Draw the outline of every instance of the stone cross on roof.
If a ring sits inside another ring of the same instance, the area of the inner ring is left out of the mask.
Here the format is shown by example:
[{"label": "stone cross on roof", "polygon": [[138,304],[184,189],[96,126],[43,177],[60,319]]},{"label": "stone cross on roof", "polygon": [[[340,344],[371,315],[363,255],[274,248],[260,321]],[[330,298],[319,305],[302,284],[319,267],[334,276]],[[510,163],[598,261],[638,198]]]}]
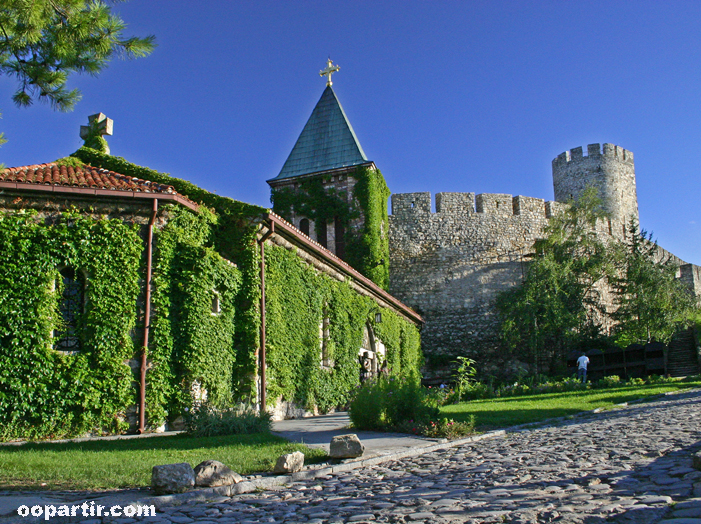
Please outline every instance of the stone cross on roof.
[{"label": "stone cross on roof", "polygon": [[109,155],[109,148],[106,141],[103,137],[105,135],[111,136],[113,133],[113,120],[101,113],[88,116],[89,125],[80,127],[80,136],[85,142],[85,146],[98,150]]},{"label": "stone cross on roof", "polygon": [[320,76],[327,76],[327,87],[332,85],[331,75],[336,72],[340,71],[340,66],[334,66],[331,59],[328,57],[327,63],[327,67],[319,72]]}]

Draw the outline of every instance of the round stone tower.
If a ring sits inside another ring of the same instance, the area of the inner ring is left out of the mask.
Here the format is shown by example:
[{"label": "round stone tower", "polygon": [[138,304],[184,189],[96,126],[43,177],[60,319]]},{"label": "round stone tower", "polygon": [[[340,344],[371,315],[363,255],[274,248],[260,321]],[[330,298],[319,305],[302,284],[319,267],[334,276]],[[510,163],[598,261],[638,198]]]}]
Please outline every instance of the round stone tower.
[{"label": "round stone tower", "polygon": [[552,161],[553,179],[555,201],[566,202],[571,199],[577,199],[581,192],[589,186],[597,188],[605,210],[609,213],[613,228],[612,233],[621,234],[632,218],[638,221],[638,208],[633,153],[613,144],[603,143],[603,153],[599,143],[587,145],[588,154],[584,157],[582,147],[577,147],[561,154]]}]

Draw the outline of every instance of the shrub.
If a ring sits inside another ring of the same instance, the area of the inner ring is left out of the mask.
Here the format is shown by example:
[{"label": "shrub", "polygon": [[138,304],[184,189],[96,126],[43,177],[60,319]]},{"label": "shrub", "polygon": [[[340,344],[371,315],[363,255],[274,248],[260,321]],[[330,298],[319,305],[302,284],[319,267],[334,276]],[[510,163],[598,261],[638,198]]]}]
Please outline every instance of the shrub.
[{"label": "shrub", "polygon": [[427,422],[418,422],[411,420],[403,422],[395,429],[402,432],[414,434],[432,438],[444,438],[452,440],[466,435],[474,433],[475,419],[475,415],[470,415],[468,422],[457,422],[452,419],[442,417],[436,420],[430,420]]},{"label": "shrub", "polygon": [[430,402],[428,395],[417,380],[408,378],[392,378],[381,377],[365,383],[360,387],[355,398],[351,403],[349,416],[355,428],[362,429],[385,429],[397,427],[401,422],[409,420],[427,421],[438,416],[438,408]]},{"label": "shrub", "polygon": [[267,433],[271,432],[271,415],[266,412],[259,413],[250,406],[241,405],[233,408],[219,409],[203,404],[189,411],[186,421],[189,435],[205,437],[240,434]]},{"label": "shrub", "polygon": [[457,422],[439,416],[439,406],[443,404],[448,394],[447,388],[439,388],[435,391],[423,388],[417,379],[381,377],[375,380],[367,382],[360,387],[355,398],[350,404],[350,420],[357,429],[393,431],[409,433],[431,437],[452,439],[474,432],[474,419],[468,422]]},{"label": "shrub", "polygon": [[610,375],[612,376],[608,376],[604,377],[599,381],[601,386],[606,387],[612,387],[620,384],[621,381],[619,376],[615,375]]}]

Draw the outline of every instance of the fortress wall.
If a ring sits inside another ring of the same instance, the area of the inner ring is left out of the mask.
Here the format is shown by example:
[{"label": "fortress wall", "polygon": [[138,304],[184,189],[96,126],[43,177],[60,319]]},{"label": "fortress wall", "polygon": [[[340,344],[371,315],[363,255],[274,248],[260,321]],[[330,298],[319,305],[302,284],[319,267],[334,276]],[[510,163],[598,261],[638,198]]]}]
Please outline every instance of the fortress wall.
[{"label": "fortress wall", "polygon": [[608,143],[601,145],[597,143],[587,145],[587,155],[584,155],[582,147],[574,148],[557,156],[552,162],[553,182],[556,202],[565,202],[576,198],[589,186],[596,187],[604,207],[610,214],[612,222],[612,233],[621,238],[626,223],[633,217],[638,220],[637,196],[633,153],[621,147]]},{"label": "fortress wall", "polygon": [[[561,210],[565,205],[534,198],[502,194],[440,193],[436,195],[436,213],[431,213],[431,193],[392,194],[392,214],[389,218],[390,230],[390,292],[422,314],[427,322],[422,332],[422,346],[428,360],[451,361],[458,354],[468,355],[481,361],[495,348],[496,318],[493,302],[498,293],[521,282],[525,272],[525,265],[535,240],[541,237],[549,217]],[[502,365],[494,355],[488,357],[491,364]]]}]

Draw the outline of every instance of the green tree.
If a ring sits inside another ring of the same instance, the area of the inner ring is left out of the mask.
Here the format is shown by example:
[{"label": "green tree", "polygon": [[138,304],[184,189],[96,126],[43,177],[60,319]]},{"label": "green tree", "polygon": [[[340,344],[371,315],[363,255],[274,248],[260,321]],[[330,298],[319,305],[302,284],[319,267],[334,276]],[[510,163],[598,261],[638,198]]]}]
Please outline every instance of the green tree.
[{"label": "green tree", "polygon": [[578,200],[573,202],[560,214],[552,218],[545,230],[545,237],[535,243],[535,251],[522,284],[499,295],[497,299],[497,309],[501,317],[500,334],[509,348],[520,351],[535,368],[535,372],[556,373],[564,368],[568,351],[576,346],[581,340],[599,336],[603,312],[599,290],[616,267],[614,253],[596,233],[596,222],[605,217],[595,188],[589,188],[583,192]]},{"label": "green tree", "polygon": [[614,336],[617,344],[624,347],[632,343],[646,343],[654,340],[667,344],[678,330],[692,324],[694,316],[699,312],[693,294],[675,277],[679,268],[668,259],[659,260],[657,243],[652,240],[652,235],[643,230],[639,232],[638,221],[632,221],[629,226],[625,242],[621,244],[622,253],[619,276],[613,280],[617,309],[612,315],[617,324],[614,329]]},{"label": "green tree", "polygon": [[80,98],[80,92],[76,89],[68,90],[65,85],[71,73],[96,75],[102,71],[110,59],[117,55],[130,58],[148,55],[155,46],[154,36],[125,38],[121,35],[126,26],[120,18],[112,13],[110,7],[98,0],[3,0],[0,10],[0,73],[18,79],[18,88],[12,98],[19,107],[30,106],[35,99],[47,102],[56,110],[71,111]]}]

